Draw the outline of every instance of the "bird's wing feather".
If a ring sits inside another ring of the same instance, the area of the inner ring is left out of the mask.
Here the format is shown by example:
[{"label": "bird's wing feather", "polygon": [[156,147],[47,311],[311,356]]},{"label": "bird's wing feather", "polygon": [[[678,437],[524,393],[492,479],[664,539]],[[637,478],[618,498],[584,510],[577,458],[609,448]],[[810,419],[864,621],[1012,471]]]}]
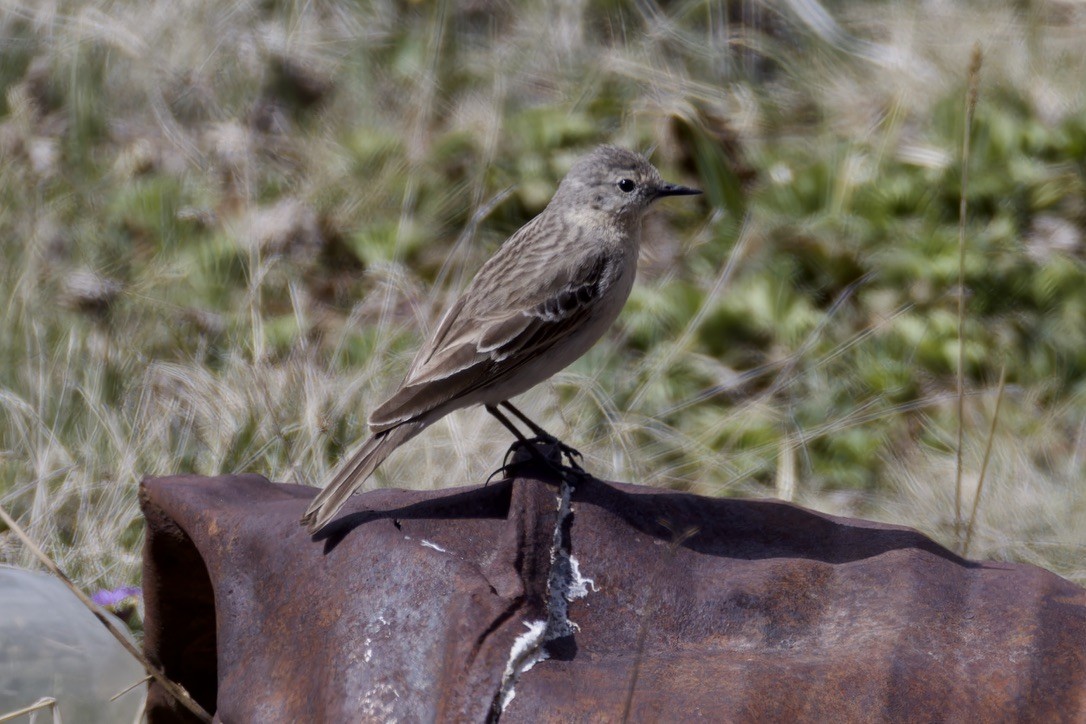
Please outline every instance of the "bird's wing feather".
[{"label": "bird's wing feather", "polygon": [[[471,343],[481,323],[502,318],[513,312],[531,305],[530,299],[535,294],[545,298],[552,292],[562,288],[569,280],[563,276],[561,267],[554,264],[554,260],[540,254],[534,240],[557,233],[546,214],[541,214],[530,221],[513,234],[484,265],[469,286],[447,311],[438,327],[416,354],[404,381],[405,385],[415,382],[424,369],[437,366],[436,359],[465,343]],[[523,284],[510,284],[509,280],[525,269],[540,273],[531,275]]]},{"label": "bird's wing feather", "polygon": [[515,308],[474,320],[470,326],[450,317],[461,312],[464,306],[458,302],[439,328],[434,338],[442,338],[422,363],[416,363],[398,392],[376,410],[370,418],[370,425],[377,431],[416,417],[452,399],[469,394],[485,384],[498,383],[575,331],[588,321],[606,283],[610,263],[607,257],[600,256],[590,260],[566,278],[561,286],[521,298]]},{"label": "bird's wing feather", "polygon": [[416,353],[405,379],[412,379],[425,364],[432,358],[434,351],[442,346],[449,332],[459,317],[465,303],[465,297],[461,295],[446,312],[433,335],[426,345]]}]

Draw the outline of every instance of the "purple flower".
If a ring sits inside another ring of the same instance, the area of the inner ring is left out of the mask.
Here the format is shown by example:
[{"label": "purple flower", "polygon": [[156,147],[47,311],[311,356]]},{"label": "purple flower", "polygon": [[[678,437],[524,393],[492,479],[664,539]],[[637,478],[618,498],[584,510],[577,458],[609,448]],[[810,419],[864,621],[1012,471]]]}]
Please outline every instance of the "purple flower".
[{"label": "purple flower", "polygon": [[140,587],[123,586],[112,590],[102,589],[93,594],[92,599],[96,604],[109,611],[119,618],[131,629],[136,630],[142,627],[138,614],[138,610],[142,593]]},{"label": "purple flower", "polygon": [[110,609],[117,607],[127,602],[127,599],[140,597],[142,594],[140,587],[128,586],[124,586],[111,590],[102,589],[93,594],[92,599],[96,604],[105,608]]}]

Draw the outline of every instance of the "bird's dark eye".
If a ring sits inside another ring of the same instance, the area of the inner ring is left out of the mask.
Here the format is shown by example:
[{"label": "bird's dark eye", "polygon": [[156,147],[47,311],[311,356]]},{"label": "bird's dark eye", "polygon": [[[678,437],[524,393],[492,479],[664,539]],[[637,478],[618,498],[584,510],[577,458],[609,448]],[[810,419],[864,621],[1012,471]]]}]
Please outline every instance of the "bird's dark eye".
[{"label": "bird's dark eye", "polygon": [[636,185],[634,181],[627,178],[625,178],[618,181],[618,187],[622,192],[626,193],[630,193],[635,189]]}]

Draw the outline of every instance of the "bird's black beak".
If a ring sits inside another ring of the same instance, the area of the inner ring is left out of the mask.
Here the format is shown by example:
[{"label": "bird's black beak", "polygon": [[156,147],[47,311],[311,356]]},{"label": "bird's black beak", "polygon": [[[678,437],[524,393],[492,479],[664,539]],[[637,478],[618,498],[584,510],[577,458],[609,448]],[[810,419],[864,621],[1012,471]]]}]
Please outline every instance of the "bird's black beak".
[{"label": "bird's black beak", "polygon": [[671,196],[700,195],[703,191],[675,184],[665,182],[659,185],[656,190],[653,199]]}]

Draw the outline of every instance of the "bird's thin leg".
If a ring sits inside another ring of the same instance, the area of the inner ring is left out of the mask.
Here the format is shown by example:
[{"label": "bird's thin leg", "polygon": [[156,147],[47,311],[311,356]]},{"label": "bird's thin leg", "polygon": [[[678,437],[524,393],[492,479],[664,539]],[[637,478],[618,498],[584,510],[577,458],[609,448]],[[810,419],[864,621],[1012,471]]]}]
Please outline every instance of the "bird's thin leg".
[{"label": "bird's thin leg", "polygon": [[540,464],[557,472],[562,476],[562,470],[551,461],[547,459],[529,439],[525,437],[517,427],[502,413],[494,406],[488,404],[484,406],[487,411],[499,421],[502,425],[506,427]]},{"label": "bird's thin leg", "polygon": [[504,401],[499,404],[507,409],[534,432],[538,437],[554,439],[554,436],[549,434],[546,430],[533,421],[526,415],[508,401]]},{"label": "bird's thin leg", "polygon": [[504,426],[523,444],[528,445],[529,441],[517,427],[502,413],[493,405],[487,404],[483,407]]},{"label": "bird's thin leg", "polygon": [[526,415],[508,401],[504,401],[499,403],[506,408],[522,422],[527,426],[540,438],[556,445],[559,449],[567,458],[571,466],[578,468],[580,467],[574,459],[574,457],[583,459],[583,455],[579,451],[563,442],[533,421]]}]

